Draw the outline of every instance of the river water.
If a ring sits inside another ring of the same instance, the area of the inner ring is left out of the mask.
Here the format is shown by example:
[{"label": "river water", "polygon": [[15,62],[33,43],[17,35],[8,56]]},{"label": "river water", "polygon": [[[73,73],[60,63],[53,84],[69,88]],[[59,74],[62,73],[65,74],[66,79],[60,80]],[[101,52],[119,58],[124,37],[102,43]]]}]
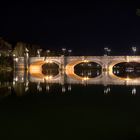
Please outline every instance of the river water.
[{"label": "river water", "polygon": [[[134,139],[139,136],[140,132],[139,117],[140,119],[140,88],[139,84],[127,84],[123,82],[117,82],[117,84],[106,84],[110,81],[91,82],[88,83],[89,78],[85,78],[85,74],[92,73],[88,69],[88,72],[82,71],[82,75],[80,71],[78,76],[83,76],[83,81],[78,82],[70,80],[65,76],[61,73],[59,78],[53,82],[52,76],[45,76],[45,81],[41,76],[43,75],[33,75],[23,71],[5,72],[0,72],[0,121],[1,119],[0,127],[0,131],[1,135],[7,138],[16,137],[25,139],[27,135],[29,138],[46,139],[76,139],[118,139],[122,138],[127,139]],[[99,74],[89,74],[89,76],[93,75],[94,77]],[[48,74],[48,71],[45,72]]]}]

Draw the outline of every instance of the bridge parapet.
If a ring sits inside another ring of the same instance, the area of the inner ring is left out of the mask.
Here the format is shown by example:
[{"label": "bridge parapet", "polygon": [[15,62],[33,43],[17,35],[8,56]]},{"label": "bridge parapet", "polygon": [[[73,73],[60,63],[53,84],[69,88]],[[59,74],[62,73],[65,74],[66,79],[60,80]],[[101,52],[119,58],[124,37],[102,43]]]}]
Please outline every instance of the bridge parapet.
[{"label": "bridge parapet", "polygon": [[62,57],[30,57],[30,64],[41,61],[45,63],[46,62],[54,62],[58,64],[61,64],[62,62]]}]

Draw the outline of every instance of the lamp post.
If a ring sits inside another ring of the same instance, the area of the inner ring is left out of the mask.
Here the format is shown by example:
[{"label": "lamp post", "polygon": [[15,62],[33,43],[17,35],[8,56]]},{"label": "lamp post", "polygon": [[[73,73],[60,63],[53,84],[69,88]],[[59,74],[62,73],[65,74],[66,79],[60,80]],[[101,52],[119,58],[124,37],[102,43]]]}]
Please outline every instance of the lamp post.
[{"label": "lamp post", "polygon": [[[105,55],[106,56],[110,55],[111,49],[107,47],[104,47]],[[104,68],[102,69],[106,71],[107,70],[108,72],[108,64],[105,64]],[[108,60],[108,57],[107,58]]]},{"label": "lamp post", "polygon": [[47,57],[48,55],[49,57],[50,51],[51,50],[46,50]]},{"label": "lamp post", "polygon": [[138,49],[134,46],[132,46],[133,55],[135,55],[137,50]]},{"label": "lamp post", "polygon": [[105,55],[107,55],[107,53],[108,47],[104,47]]},{"label": "lamp post", "polygon": [[46,52],[44,62],[49,55],[50,53],[50,50],[46,50]]},{"label": "lamp post", "polygon": [[25,61],[25,68],[27,71],[29,64],[29,51],[26,47],[25,50],[25,59],[24,57]]},{"label": "lamp post", "polygon": [[66,49],[67,48],[62,48],[63,55],[65,55]]},{"label": "lamp post", "polygon": [[68,50],[69,56],[70,56],[72,52],[72,50],[70,49]]},{"label": "lamp post", "polygon": [[109,49],[107,50],[108,54],[109,56],[111,52],[111,49]]},{"label": "lamp post", "polygon": [[[137,49],[135,46],[132,46],[133,55],[135,56]],[[135,69],[134,63],[133,65],[133,69]]]},{"label": "lamp post", "polygon": [[41,54],[42,49],[38,49],[37,52],[37,56],[40,57],[40,52]]},{"label": "lamp post", "polygon": [[104,47],[105,55],[110,55],[111,49],[107,47]]}]

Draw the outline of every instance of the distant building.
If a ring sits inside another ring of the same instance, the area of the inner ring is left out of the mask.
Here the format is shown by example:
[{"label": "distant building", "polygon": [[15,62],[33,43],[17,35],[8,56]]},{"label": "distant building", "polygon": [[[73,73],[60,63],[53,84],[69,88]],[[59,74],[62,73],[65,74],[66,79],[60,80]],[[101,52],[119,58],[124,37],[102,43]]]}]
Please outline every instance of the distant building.
[{"label": "distant building", "polygon": [[0,38],[0,56],[9,56],[14,54],[16,57],[23,57],[27,49],[29,51],[29,55],[32,56],[37,56],[37,50],[41,49],[39,45],[36,45],[23,42],[17,42],[15,46],[14,47],[13,49],[12,46],[12,45],[6,41],[1,37]]},{"label": "distant building", "polygon": [[13,54],[17,57],[23,57],[27,49],[29,51],[29,55],[32,56],[36,56],[37,54],[37,50],[40,49],[40,46],[36,45],[32,45],[28,43],[21,42],[17,42],[16,46],[14,47]]}]

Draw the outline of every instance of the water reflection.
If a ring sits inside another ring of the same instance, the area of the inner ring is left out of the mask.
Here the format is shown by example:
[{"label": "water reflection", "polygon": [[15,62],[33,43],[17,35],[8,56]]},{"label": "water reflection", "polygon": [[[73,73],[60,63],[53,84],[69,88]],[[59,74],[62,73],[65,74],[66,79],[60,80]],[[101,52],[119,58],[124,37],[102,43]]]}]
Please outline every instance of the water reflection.
[{"label": "water reflection", "polygon": [[[128,91],[131,95],[137,95],[137,94],[139,90],[140,80],[135,79],[136,77],[136,71],[133,71],[135,72],[134,79],[133,79],[129,81],[117,79],[108,75],[108,72],[101,72],[101,68],[100,67],[96,65],[98,69],[94,67],[92,67],[92,69],[90,64],[90,69],[88,65],[84,67],[84,69],[79,72],[79,68],[77,67],[83,67],[81,63],[80,65],[75,67],[75,73],[80,76],[84,78],[82,79],[75,79],[69,75],[68,75],[63,71],[59,71],[59,69],[47,68],[44,64],[44,69],[41,76],[40,77],[36,76],[39,74],[33,74],[33,75],[28,71],[22,71],[2,72],[0,74],[0,98],[6,97],[14,93],[18,96],[23,96],[29,94],[47,93],[51,93],[55,91],[56,94],[63,93],[68,93],[75,90],[76,86],[81,88],[76,92],[78,92],[84,87],[88,89],[95,88],[99,85],[100,85],[99,91],[100,90],[102,90],[103,94],[108,95],[110,95],[110,93],[114,92],[113,89],[115,86],[120,87],[118,86],[123,86],[127,88],[129,88]],[[120,66],[115,66],[112,72],[118,76],[126,76],[126,69],[124,69]],[[53,77],[46,79],[46,74],[49,78],[51,76]],[[87,76],[89,77],[85,80],[84,81],[86,75]],[[97,91],[93,89],[93,93]],[[80,73],[82,72],[83,74]],[[132,74],[131,77],[133,76]],[[92,86],[95,85],[97,86]]]},{"label": "water reflection", "polygon": [[111,90],[110,86],[104,86],[104,94],[107,94],[111,92]]},{"label": "water reflection", "polygon": [[6,97],[10,95],[11,93],[12,88],[13,76],[13,72],[9,71],[1,71],[0,74],[0,99],[4,97]]},{"label": "water reflection", "polygon": [[132,89],[132,95],[135,95],[137,93],[137,89],[138,88],[134,87]]}]

